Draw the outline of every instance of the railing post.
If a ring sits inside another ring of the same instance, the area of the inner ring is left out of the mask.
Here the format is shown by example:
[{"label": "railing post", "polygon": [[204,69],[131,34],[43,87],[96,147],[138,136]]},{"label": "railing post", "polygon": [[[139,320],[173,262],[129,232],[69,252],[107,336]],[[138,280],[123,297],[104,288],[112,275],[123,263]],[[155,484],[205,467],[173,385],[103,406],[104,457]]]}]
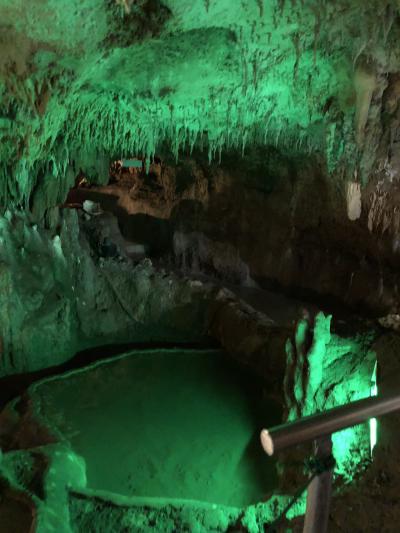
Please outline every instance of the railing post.
[{"label": "railing post", "polygon": [[[303,533],[327,533],[330,506],[333,474],[332,470],[326,470],[315,477],[308,487],[307,498],[306,512]],[[332,450],[332,442],[331,435],[318,438],[315,442],[314,440],[315,452],[315,457],[316,461],[322,461],[326,460],[331,456]]]}]

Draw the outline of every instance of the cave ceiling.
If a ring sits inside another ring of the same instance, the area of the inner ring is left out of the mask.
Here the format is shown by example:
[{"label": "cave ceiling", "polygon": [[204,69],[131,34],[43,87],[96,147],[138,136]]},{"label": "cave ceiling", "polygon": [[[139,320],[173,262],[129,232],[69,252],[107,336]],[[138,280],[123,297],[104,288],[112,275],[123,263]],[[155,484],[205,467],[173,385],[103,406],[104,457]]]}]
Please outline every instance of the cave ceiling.
[{"label": "cave ceiling", "polygon": [[218,159],[222,151],[232,148],[243,154],[251,143],[264,144],[292,154],[299,153],[319,155],[329,174],[344,168],[352,175],[358,170],[366,180],[379,155],[387,168],[389,145],[396,141],[400,62],[399,37],[399,0],[91,0],[0,0],[0,196],[2,205],[29,205],[31,195],[41,182],[55,181],[64,193],[75,167],[97,169],[99,175],[110,159],[137,155],[150,158],[163,144],[176,156],[201,146],[210,159]]}]

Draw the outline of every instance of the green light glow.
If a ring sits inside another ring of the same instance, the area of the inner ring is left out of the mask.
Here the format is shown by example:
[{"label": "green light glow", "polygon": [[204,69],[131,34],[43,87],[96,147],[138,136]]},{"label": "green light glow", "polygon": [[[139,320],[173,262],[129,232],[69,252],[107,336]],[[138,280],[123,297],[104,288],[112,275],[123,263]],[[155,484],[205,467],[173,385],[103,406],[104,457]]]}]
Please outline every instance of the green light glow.
[{"label": "green light glow", "polygon": [[[29,10],[23,0],[0,0],[0,13],[5,41],[16,45],[3,47],[0,68],[9,78],[6,83],[0,75],[0,199],[28,205],[32,192],[48,207],[59,204],[58,193],[68,179],[68,173],[73,161],[94,181],[101,180],[104,172],[103,159],[136,155],[151,157],[165,143],[177,157],[180,151],[204,146],[212,159],[224,149],[244,150],[253,143],[274,146],[297,153],[324,152],[331,171],[344,156],[350,163],[353,143],[354,93],[352,52],[353,35],[359,27],[367,27],[370,19],[374,20],[379,0],[352,0],[360,8],[343,9],[341,29],[332,32],[335,3],[327,3],[316,24],[313,3],[285,2],[211,0],[143,0],[137,3],[130,0],[45,0],[29,3]],[[19,65],[15,75],[4,67],[10,63]],[[129,15],[120,6],[133,5]],[[72,29],[66,36],[65,24]],[[54,21],[50,28],[47,22],[49,17]],[[343,113],[344,121],[334,118]],[[151,5],[151,18],[146,10]],[[28,131],[30,139],[24,142]]]},{"label": "green light glow", "polygon": [[[287,391],[289,407],[289,421],[368,397],[372,394],[377,394],[371,388],[371,377],[376,371],[376,354],[368,349],[372,336],[358,336],[342,338],[330,332],[331,317],[321,313],[316,316],[312,331],[313,341],[309,350],[305,345],[307,326],[301,322],[297,326],[294,345],[289,342],[286,347],[288,359],[288,372],[293,374],[293,388]],[[376,424],[371,420],[371,425],[366,423],[337,432],[332,435],[333,452],[336,462],[335,476],[340,476],[345,482],[351,482],[359,464],[371,456],[371,450],[376,442]],[[306,358],[309,366],[308,373],[304,374],[304,366]]]},{"label": "green light glow", "polygon": [[[371,458],[373,453],[374,448],[377,442],[377,422],[376,418],[372,418],[369,423],[370,427],[370,444]],[[376,396],[378,392],[377,383],[377,363],[375,363],[374,370],[371,379],[371,396]]]}]

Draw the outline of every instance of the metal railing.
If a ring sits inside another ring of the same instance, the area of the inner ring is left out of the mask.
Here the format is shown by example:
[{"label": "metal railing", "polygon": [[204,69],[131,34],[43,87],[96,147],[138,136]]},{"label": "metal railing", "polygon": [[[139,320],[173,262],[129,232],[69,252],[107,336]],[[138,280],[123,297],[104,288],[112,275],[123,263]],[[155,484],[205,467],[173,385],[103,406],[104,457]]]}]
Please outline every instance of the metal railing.
[{"label": "metal railing", "polygon": [[[263,429],[260,434],[262,447],[269,456],[291,447],[313,441],[315,445],[315,454],[316,460],[323,461],[331,457],[332,447],[331,435],[339,431],[357,425],[371,419],[400,410],[400,391],[389,393],[360,400],[291,422],[268,429]],[[306,512],[303,533],[325,533],[327,529],[331,496],[333,472],[328,469],[315,476],[308,487]]]}]

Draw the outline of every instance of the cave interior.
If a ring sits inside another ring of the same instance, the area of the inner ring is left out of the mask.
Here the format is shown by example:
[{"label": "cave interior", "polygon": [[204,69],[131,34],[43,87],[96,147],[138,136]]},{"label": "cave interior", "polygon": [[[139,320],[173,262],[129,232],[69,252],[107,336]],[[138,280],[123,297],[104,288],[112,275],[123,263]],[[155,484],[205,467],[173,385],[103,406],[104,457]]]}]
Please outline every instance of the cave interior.
[{"label": "cave interior", "polygon": [[[400,373],[400,0],[0,0],[0,533],[133,533],[303,531],[307,490],[313,446],[310,442],[267,456],[260,440],[260,431],[397,389]],[[327,532],[397,532],[400,519],[400,454],[397,443],[400,414],[396,412],[332,434],[333,481]]]}]

